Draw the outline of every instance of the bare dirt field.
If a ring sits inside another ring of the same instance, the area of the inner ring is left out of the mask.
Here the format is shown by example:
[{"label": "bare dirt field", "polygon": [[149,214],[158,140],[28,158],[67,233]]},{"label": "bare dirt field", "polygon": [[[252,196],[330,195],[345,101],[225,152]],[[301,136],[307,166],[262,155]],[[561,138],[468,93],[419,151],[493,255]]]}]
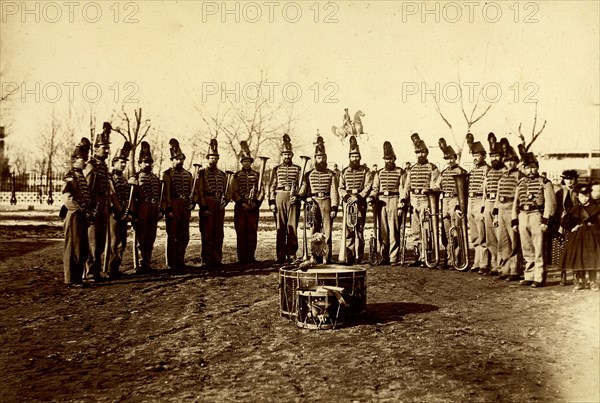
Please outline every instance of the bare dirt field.
[{"label": "bare dirt field", "polygon": [[[260,232],[256,266],[235,265],[235,234],[228,223],[223,270],[210,273],[199,267],[178,275],[163,269],[152,275],[137,275],[83,289],[68,289],[62,282],[62,243],[57,226],[23,228],[0,226],[0,369],[0,401],[247,401],[352,402],[381,401],[429,402],[534,402],[599,402],[600,295],[587,290],[573,294],[570,287],[559,287],[556,270],[551,273],[548,288],[531,289],[473,273],[387,266],[367,267],[368,310],[362,319],[333,330],[299,329],[294,322],[279,316],[278,267],[273,264],[274,241],[272,229]],[[186,263],[199,266],[200,244],[195,223]],[[155,248],[154,268],[164,268],[164,232],[161,228]],[[131,269],[130,248],[123,266]]]}]

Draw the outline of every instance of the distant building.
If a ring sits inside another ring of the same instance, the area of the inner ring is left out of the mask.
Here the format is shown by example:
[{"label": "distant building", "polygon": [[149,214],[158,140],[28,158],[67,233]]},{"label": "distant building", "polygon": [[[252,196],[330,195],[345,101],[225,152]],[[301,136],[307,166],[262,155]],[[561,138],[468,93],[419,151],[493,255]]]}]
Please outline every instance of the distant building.
[{"label": "distant building", "polygon": [[600,150],[593,150],[589,152],[561,153],[551,153],[538,156],[540,168],[540,172],[545,172],[548,179],[555,183],[561,182],[561,175],[564,170],[571,169],[576,169],[580,176],[580,181],[587,180],[588,177],[594,180],[600,180]]}]

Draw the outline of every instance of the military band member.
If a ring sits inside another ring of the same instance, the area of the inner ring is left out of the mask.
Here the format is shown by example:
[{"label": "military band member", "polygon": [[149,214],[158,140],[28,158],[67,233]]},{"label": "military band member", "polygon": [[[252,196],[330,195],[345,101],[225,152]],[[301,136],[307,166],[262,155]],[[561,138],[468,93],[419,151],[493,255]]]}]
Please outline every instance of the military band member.
[{"label": "military band member", "polygon": [[127,242],[128,221],[132,218],[128,216],[126,211],[128,204],[130,189],[128,182],[123,173],[127,163],[131,149],[131,143],[126,141],[120,150],[118,150],[112,160],[112,170],[109,179],[111,206],[109,217],[109,230],[110,232],[108,249],[109,261],[109,270],[108,274],[110,278],[118,278],[122,276],[120,268]]},{"label": "military band member", "polygon": [[475,252],[473,265],[470,271],[476,271],[480,274],[484,274],[488,271],[489,257],[489,252],[486,245],[484,216],[483,215],[483,206],[484,202],[483,195],[483,181],[490,167],[485,161],[486,156],[486,152],[481,142],[474,142],[474,136],[469,132],[466,136],[470,151],[474,160],[474,168],[470,171],[468,191],[469,200],[468,211],[468,219],[470,240],[473,246]]},{"label": "military band member", "polygon": [[89,252],[88,259],[86,266],[86,280],[92,282],[101,280],[102,274],[107,278],[109,273],[101,273],[102,255],[105,249],[109,217],[109,175],[106,160],[110,152],[109,139],[112,128],[109,122],[104,122],[103,127],[103,131],[97,135],[94,144],[94,154],[88,163],[84,172],[92,200],[93,219],[88,229]]},{"label": "military band member", "polygon": [[[350,139],[349,160],[349,166],[344,169],[340,175],[339,192],[345,208],[349,205],[355,204],[357,214],[357,218],[355,227],[347,226],[346,235],[346,239],[340,242],[345,242],[347,261],[350,264],[356,263],[363,264],[365,242],[364,239],[364,229],[367,212],[367,198],[371,192],[372,184],[372,176],[369,169],[365,165],[361,165],[361,157],[360,150],[355,137],[351,135]],[[343,226],[348,223],[342,223]]]},{"label": "military band member", "polygon": [[87,138],[82,138],[80,143],[76,146],[71,156],[72,169],[65,176],[65,182],[62,192],[62,201],[67,214],[64,218],[64,237],[65,241],[63,254],[64,282],[70,286],[78,286],[82,285],[85,264],[89,253],[88,232],[88,224],[92,213],[91,206],[91,198],[83,171],[89,156],[90,143]]},{"label": "military band member", "polygon": [[219,160],[218,143],[216,139],[211,139],[208,152],[206,156],[208,160],[208,167],[203,170],[201,176],[197,181],[197,187],[196,191],[198,203],[200,207],[200,228],[202,239],[202,259],[206,268],[215,268],[221,265],[222,261],[222,253],[224,234],[224,224],[225,208],[231,199],[231,190],[227,184],[229,178],[226,173],[218,169],[217,166]]},{"label": "military band member", "polygon": [[400,225],[399,218],[403,213],[400,209],[399,199],[403,184],[404,176],[404,172],[400,167],[396,166],[396,156],[390,142],[385,141],[383,145],[383,153],[384,167],[378,171],[373,177],[373,181],[372,190],[370,196],[370,202],[377,203],[379,236],[379,242],[381,247],[382,265],[397,265],[399,261],[400,246],[401,247],[399,235]]},{"label": "military band member", "polygon": [[491,167],[485,175],[482,186],[484,199],[482,203],[483,214],[484,218],[486,246],[490,257],[490,267],[487,273],[491,275],[498,275],[500,268],[498,261],[498,246],[497,229],[493,224],[494,220],[493,211],[498,192],[498,184],[499,180],[506,171],[505,165],[502,160],[502,150],[501,145],[497,140],[493,132],[488,134],[490,162],[491,160]]},{"label": "military band member", "polygon": [[[449,261],[449,255],[448,251],[450,235],[450,228],[454,226],[460,227],[460,218],[466,219],[466,217],[461,217],[462,213],[460,209],[454,175],[464,174],[468,173],[457,162],[457,155],[451,146],[448,146],[444,138],[440,138],[438,143],[443,155],[444,160],[448,161],[448,166],[440,173],[440,183],[439,187],[442,192],[442,221],[443,231],[442,242],[446,250],[444,261],[443,268],[448,268],[456,262]],[[467,234],[462,235],[467,236]]]},{"label": "military band member", "polygon": [[269,188],[269,206],[271,210],[275,215],[277,232],[276,239],[276,257],[278,263],[291,262],[295,260],[298,247],[297,229],[300,213],[300,200],[297,196],[300,186],[300,178],[301,170],[300,166],[292,163],[293,153],[291,140],[288,134],[284,134],[281,150],[282,163],[273,169]]},{"label": "military band member", "polygon": [[259,183],[259,173],[250,167],[254,161],[246,141],[242,141],[240,145],[241,149],[239,157],[243,168],[234,174],[231,182],[232,198],[235,204],[234,211],[234,224],[237,236],[237,250],[238,262],[242,264],[251,263],[255,262],[255,255],[257,244],[257,236],[259,216],[259,207],[263,197],[263,193],[262,189],[258,189]]},{"label": "military band member", "polygon": [[524,147],[520,144],[520,151],[526,176],[520,180],[517,186],[513,207],[511,224],[515,231],[518,227],[525,264],[524,279],[518,284],[525,285],[530,285],[534,288],[542,287],[545,281],[546,269],[544,259],[544,236],[547,229],[549,217],[553,215],[556,209],[556,201],[552,183],[539,175],[539,165],[533,153],[527,153]]},{"label": "military band member", "polygon": [[314,161],[314,168],[306,173],[298,194],[311,204],[315,215],[314,223],[311,234],[318,232],[322,232],[325,238],[325,242],[328,247],[328,255],[325,262],[332,263],[332,224],[337,214],[339,200],[339,196],[335,181],[335,174],[331,170],[327,168],[327,156],[322,136],[318,136],[315,148]]},{"label": "military band member", "polygon": [[498,188],[497,195],[492,212],[493,218],[493,225],[496,229],[498,244],[498,254],[499,278],[508,281],[518,281],[520,276],[519,259],[518,251],[516,251],[518,233],[512,230],[511,222],[512,216],[512,211],[517,185],[522,176],[521,172],[517,168],[519,161],[519,157],[511,146],[507,144],[506,148],[503,147],[503,160],[506,170],[500,178],[498,182]]},{"label": "military band member", "polygon": [[169,140],[170,150],[170,156],[172,167],[163,172],[162,179],[165,185],[161,209],[165,212],[166,230],[167,235],[166,242],[166,263],[169,269],[176,270],[182,270],[186,268],[184,261],[186,249],[188,245],[190,236],[189,229],[191,210],[195,207],[191,197],[192,184],[193,180],[191,173],[183,168],[183,164],[185,160],[185,155],[182,151],[178,141],[174,138]]},{"label": "military band member", "polygon": [[407,174],[406,182],[401,195],[401,207],[404,208],[409,204],[413,207],[413,211],[411,221],[411,230],[413,237],[415,261],[410,266],[419,266],[424,267],[423,258],[425,251],[421,251],[419,247],[421,243],[421,222],[424,215],[429,206],[428,198],[425,192],[428,190],[439,190],[439,177],[440,173],[437,167],[428,161],[428,148],[416,132],[411,137],[417,157],[417,162],[411,168]]},{"label": "military band member", "polygon": [[[577,195],[574,189],[579,176],[576,170],[564,170],[561,176],[561,188],[556,191],[555,196],[557,203],[557,208],[555,214],[550,218],[546,240],[547,241],[545,258],[547,263],[552,262],[552,239],[558,238],[559,242],[554,244],[560,249],[564,249],[567,237],[571,236],[570,231],[560,225],[561,222],[571,208],[578,205]],[[566,285],[566,272],[561,266],[561,285]],[[559,257],[561,251],[556,251]],[[555,263],[558,264],[557,260]]]},{"label": "military band member", "polygon": [[132,214],[135,218],[133,226],[137,240],[137,248],[141,258],[139,266],[135,268],[137,274],[145,273],[153,271],[151,264],[154,243],[156,239],[157,229],[158,222],[162,216],[160,208],[160,192],[161,184],[159,179],[152,171],[153,160],[149,143],[142,141],[140,147],[140,151],[138,160],[140,171],[129,179],[129,183],[135,186],[133,195],[134,201],[132,205]]}]

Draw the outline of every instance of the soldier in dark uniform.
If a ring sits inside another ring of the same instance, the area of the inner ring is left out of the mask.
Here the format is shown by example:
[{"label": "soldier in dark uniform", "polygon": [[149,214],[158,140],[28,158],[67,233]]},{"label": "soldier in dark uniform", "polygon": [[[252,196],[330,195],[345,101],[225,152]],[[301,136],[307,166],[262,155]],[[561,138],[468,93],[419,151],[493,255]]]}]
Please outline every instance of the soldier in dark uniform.
[{"label": "soldier in dark uniform", "polygon": [[126,141],[121,149],[119,149],[113,158],[112,163],[113,168],[109,179],[111,206],[109,217],[109,221],[110,241],[108,246],[109,264],[108,274],[110,278],[118,278],[122,276],[120,268],[127,242],[128,221],[132,218],[126,214],[130,191],[130,187],[127,180],[123,174],[132,147],[130,142]]},{"label": "soldier in dark uniform", "polygon": [[224,235],[224,222],[225,208],[231,199],[231,190],[227,185],[228,178],[225,172],[218,169],[217,164],[219,160],[218,143],[216,139],[212,139],[209,146],[209,150],[206,157],[208,160],[208,167],[202,171],[202,175],[197,181],[197,187],[196,191],[198,203],[200,207],[200,228],[202,239],[202,260],[207,268],[214,268],[220,266],[222,261],[222,251]]},{"label": "soldier in dark uniform", "polygon": [[512,147],[506,142],[506,146],[502,145],[503,151],[503,160],[506,170],[498,181],[497,194],[492,213],[493,217],[493,225],[496,229],[498,242],[498,264],[500,272],[499,278],[508,281],[515,281],[519,280],[520,271],[519,268],[519,257],[516,250],[518,233],[512,230],[511,222],[512,216],[512,209],[517,185],[522,176],[517,167],[519,160],[518,156]]},{"label": "soldier in dark uniform", "polygon": [[[571,208],[578,205],[577,195],[574,189],[579,176],[576,170],[564,170],[561,176],[561,188],[555,192],[555,196],[557,204],[557,208],[555,214],[550,218],[546,240],[546,262],[556,264],[560,263],[556,260],[552,263],[552,240],[556,238],[555,245],[558,250],[554,253],[558,258],[565,246],[567,238],[571,236],[570,231],[560,225],[561,222]],[[566,271],[561,268],[561,285],[566,285]]]},{"label": "soldier in dark uniform", "polygon": [[[361,154],[355,136],[350,136],[349,162],[349,166],[344,169],[340,175],[339,190],[345,208],[350,205],[354,204],[357,212],[357,218],[355,227],[347,226],[346,235],[346,239],[340,242],[345,242],[347,261],[350,264],[356,263],[363,264],[365,242],[364,239],[364,229],[367,212],[367,198],[370,194],[372,187],[372,176],[369,169],[365,165],[361,165]],[[342,223],[343,226],[348,223]]]},{"label": "soldier in dark uniform", "polygon": [[473,246],[475,252],[473,265],[471,271],[477,272],[483,274],[488,270],[489,256],[489,252],[486,245],[484,217],[483,214],[483,181],[490,167],[485,161],[486,152],[481,142],[474,142],[474,136],[469,132],[466,136],[466,140],[474,160],[474,168],[470,171],[468,191],[469,202],[468,209],[468,219],[470,240]]},{"label": "soldier in dark uniform", "polygon": [[[103,127],[103,131],[97,135],[94,144],[94,154],[88,163],[84,172],[92,200],[92,209],[94,213],[94,218],[88,229],[89,251],[88,260],[86,266],[86,280],[92,282],[101,280],[101,275],[102,255],[105,249],[109,220],[109,177],[108,168],[106,161],[110,151],[109,140],[112,128],[109,122],[104,122]],[[108,277],[108,273],[103,273],[104,277]]]},{"label": "soldier in dark uniform", "polygon": [[429,205],[428,196],[424,193],[428,190],[438,190],[440,173],[438,168],[433,164],[428,161],[428,149],[417,133],[413,133],[411,137],[417,156],[417,162],[411,168],[407,174],[406,182],[401,195],[401,208],[404,208],[410,204],[413,208],[411,223],[411,229],[413,238],[415,261],[410,265],[424,267],[423,256],[426,251],[421,251],[419,247],[421,243],[421,225],[422,217]]},{"label": "soldier in dark uniform", "polygon": [[498,247],[497,228],[493,224],[494,220],[493,211],[498,192],[498,182],[506,170],[505,166],[502,160],[502,151],[501,144],[497,142],[494,133],[489,133],[488,137],[491,166],[484,178],[482,187],[484,198],[485,198],[481,207],[484,218],[486,246],[490,257],[490,269],[485,273],[495,276],[499,274],[500,267],[498,263]]},{"label": "soldier in dark uniform", "polygon": [[379,236],[379,240],[381,247],[382,265],[397,265],[401,246],[399,236],[399,217],[403,214],[399,201],[400,194],[402,190],[405,174],[403,170],[395,165],[396,157],[393,148],[390,142],[386,141],[383,145],[383,151],[384,167],[374,175],[372,188],[370,202],[377,203]]},{"label": "soldier in dark uniform", "polygon": [[326,244],[328,245],[328,255],[325,262],[332,263],[332,224],[337,214],[339,200],[339,196],[335,181],[335,175],[332,170],[327,168],[327,155],[325,149],[323,138],[318,136],[315,148],[314,161],[314,168],[306,173],[303,179],[299,194],[307,202],[312,203],[312,207],[315,214],[314,223],[311,234],[321,231],[324,235]]},{"label": "soldier in dark uniform", "polygon": [[238,262],[242,264],[251,263],[255,262],[255,254],[257,243],[257,237],[259,214],[259,207],[264,193],[262,189],[258,189],[259,181],[259,173],[251,168],[253,161],[248,145],[246,141],[242,141],[240,145],[241,149],[239,157],[243,168],[234,174],[231,182],[232,198],[235,203],[234,214],[234,223],[237,236],[237,250]]},{"label": "soldier in dark uniform", "polygon": [[546,269],[544,258],[544,236],[547,230],[549,217],[553,215],[556,209],[556,201],[552,183],[539,175],[539,165],[533,153],[528,153],[522,145],[519,146],[520,151],[526,175],[518,183],[513,204],[512,219],[511,223],[514,230],[518,229],[525,263],[524,278],[519,284],[524,285],[530,285],[535,288],[542,287],[545,281]]},{"label": "soldier in dark uniform", "polygon": [[341,172],[339,169],[337,164],[333,164],[333,170],[332,170],[335,176],[335,181],[336,187],[339,187]]},{"label": "soldier in dark uniform", "polygon": [[[448,166],[440,173],[440,183],[439,187],[442,192],[442,221],[443,231],[442,242],[446,250],[444,261],[443,268],[447,268],[455,263],[449,260],[448,246],[450,237],[450,228],[454,226],[460,227],[459,219],[462,218],[466,219],[466,217],[461,217],[462,213],[460,209],[456,185],[454,179],[454,175],[465,174],[468,172],[457,163],[457,155],[451,146],[448,146],[444,138],[440,138],[438,142],[440,149],[443,153],[444,160],[448,161]],[[467,234],[462,235],[467,237]]]},{"label": "soldier in dark uniform", "polygon": [[287,260],[289,262],[296,260],[296,254],[298,247],[297,229],[300,212],[300,201],[297,195],[300,185],[300,178],[301,170],[300,166],[292,163],[293,154],[292,149],[292,144],[289,135],[284,134],[281,150],[282,163],[273,169],[269,188],[269,206],[271,210],[275,215],[277,232],[276,247],[277,263],[283,263]]},{"label": "soldier in dark uniform", "polygon": [[183,164],[185,160],[185,156],[180,147],[179,142],[173,138],[169,142],[172,167],[163,172],[162,180],[165,185],[163,198],[161,207],[165,214],[167,239],[166,244],[166,263],[168,267],[173,270],[182,270],[186,268],[184,261],[186,249],[189,242],[189,228],[191,212],[195,206],[191,197],[192,193],[192,185],[193,179],[191,173],[183,168]]},{"label": "soldier in dark uniform", "polygon": [[64,237],[65,241],[63,257],[64,275],[64,283],[70,286],[80,286],[83,282],[84,267],[89,253],[88,232],[88,224],[92,213],[91,206],[91,198],[83,172],[89,155],[90,143],[87,138],[82,138],[81,142],[77,145],[71,156],[72,168],[65,176],[65,184],[62,191],[62,201],[67,211],[64,220]]},{"label": "soldier in dark uniform", "polygon": [[134,202],[132,208],[132,214],[135,218],[133,227],[136,233],[137,243],[134,247],[137,247],[141,260],[139,266],[135,268],[137,274],[146,273],[153,271],[151,264],[154,243],[156,239],[158,221],[163,217],[160,208],[160,193],[161,184],[159,179],[152,171],[153,160],[149,143],[142,141],[138,161],[140,167],[140,171],[129,179],[129,183],[135,186],[134,195]]}]

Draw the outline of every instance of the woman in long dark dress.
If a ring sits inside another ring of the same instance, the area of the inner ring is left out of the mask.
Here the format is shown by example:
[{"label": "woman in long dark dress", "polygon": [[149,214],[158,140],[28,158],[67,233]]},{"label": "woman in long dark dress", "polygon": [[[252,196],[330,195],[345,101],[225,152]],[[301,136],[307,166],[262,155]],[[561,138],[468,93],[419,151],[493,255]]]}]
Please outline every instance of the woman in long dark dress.
[{"label": "woman in long dark dress", "polygon": [[574,291],[584,289],[586,285],[586,271],[589,278],[589,286],[592,291],[598,291],[597,273],[600,269],[600,204],[592,202],[591,195],[591,186],[587,184],[580,184],[575,187],[580,205],[571,208],[561,222],[562,227],[573,230],[573,236],[568,240],[560,260],[561,268],[573,270],[574,276]]}]

